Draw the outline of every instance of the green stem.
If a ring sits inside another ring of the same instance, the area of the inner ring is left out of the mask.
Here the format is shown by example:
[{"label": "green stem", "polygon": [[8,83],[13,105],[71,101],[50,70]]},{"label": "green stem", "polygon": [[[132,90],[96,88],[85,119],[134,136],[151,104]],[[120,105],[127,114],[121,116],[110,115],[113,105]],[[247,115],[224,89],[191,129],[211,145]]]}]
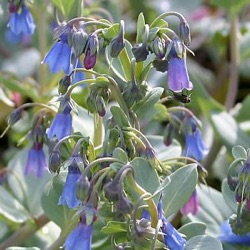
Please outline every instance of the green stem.
[{"label": "green stem", "polygon": [[[157,226],[158,218],[158,214],[156,206],[153,200],[151,199],[146,199],[146,202],[148,206],[150,211],[152,227],[156,227]],[[148,193],[148,192],[144,190],[141,186],[138,185],[134,179],[132,172],[128,172],[127,177],[127,179],[131,188],[132,189],[136,191],[140,196],[142,196]]]},{"label": "green stem", "polygon": [[239,54],[238,33],[238,17],[237,15],[233,15],[232,17],[231,15],[230,37],[230,69],[229,73],[230,75],[229,86],[225,103],[225,105],[228,110],[232,108],[236,102],[238,90],[239,67]]},{"label": "green stem", "polygon": [[163,13],[160,15],[151,23],[150,28],[154,27],[155,24],[160,20],[168,16],[175,16],[179,18],[181,22],[182,21],[186,21],[186,18],[185,20],[184,16],[177,12],[171,11]]},{"label": "green stem", "polygon": [[41,228],[50,221],[47,217],[46,215],[42,214],[37,218],[31,221],[26,222],[24,225],[19,228],[16,232],[3,242],[0,245],[0,250],[4,250],[11,246],[15,246],[19,245],[25,240],[31,237],[35,232]]},{"label": "green stem", "polygon": [[96,148],[98,146],[101,145],[102,141],[102,119],[98,114],[94,114],[94,136],[93,143]]}]

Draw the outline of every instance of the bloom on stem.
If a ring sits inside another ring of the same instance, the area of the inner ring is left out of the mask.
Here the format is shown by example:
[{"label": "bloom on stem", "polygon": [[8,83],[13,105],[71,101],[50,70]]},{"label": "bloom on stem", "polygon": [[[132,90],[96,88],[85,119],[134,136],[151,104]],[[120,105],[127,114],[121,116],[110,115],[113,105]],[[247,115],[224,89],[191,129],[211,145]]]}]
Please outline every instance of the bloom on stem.
[{"label": "bloom on stem", "polygon": [[92,222],[89,226],[86,222],[86,218],[85,214],[81,214],[79,223],[77,225],[73,230],[68,236],[65,242],[64,247],[65,245],[65,250],[73,250],[71,249],[80,250],[89,250],[91,249],[92,231],[92,227],[93,229]]},{"label": "bloom on stem", "polygon": [[164,242],[167,247],[172,250],[183,250],[186,244],[186,241],[181,235],[171,224],[165,217],[163,213],[162,206],[162,200],[161,197],[157,207],[158,212],[158,216],[161,221],[161,224],[160,228],[162,232],[164,235]]},{"label": "bloom on stem", "polygon": [[76,157],[72,157],[72,161],[68,168],[68,173],[62,194],[59,199],[58,204],[61,205],[66,205],[70,208],[74,208],[80,205],[81,203],[82,202],[78,199],[77,198],[76,194],[77,182],[78,180],[81,176],[81,172],[78,166],[78,161],[74,158]]},{"label": "bloom on stem", "polygon": [[71,109],[69,105],[67,105],[62,112],[58,112],[55,117],[50,127],[47,132],[47,135],[49,139],[52,139],[55,135],[58,141],[59,140],[60,140],[66,136],[71,135],[72,133],[72,122]]},{"label": "bloom on stem", "polygon": [[9,7],[10,17],[9,21],[8,26],[12,32],[16,35],[23,34],[31,35],[33,34],[35,29],[35,25],[31,14],[22,0],[21,2],[15,5],[12,0],[11,2],[10,0]]},{"label": "bloom on stem", "polygon": [[199,161],[203,159],[208,152],[208,148],[204,143],[203,139],[202,138],[200,129],[198,127],[197,121],[195,120],[193,116],[188,115],[184,118],[183,122],[183,126],[185,135],[185,140],[186,144],[185,146],[184,153],[183,153],[185,156],[192,157]]},{"label": "bloom on stem", "polygon": [[168,71],[167,78],[168,85],[169,89],[173,91],[174,92],[180,92],[184,89],[190,90],[193,88],[193,84],[190,82],[188,73],[186,65],[186,61],[185,56],[183,51],[177,51],[179,50],[177,49],[181,46],[184,51],[183,44],[177,39],[173,39],[171,49],[169,53]]},{"label": "bloom on stem", "polygon": [[44,132],[42,126],[38,126],[34,128],[31,134],[32,135],[32,139],[34,140],[32,148],[29,150],[28,155],[26,166],[24,172],[25,175],[31,174],[35,175],[39,178],[40,177],[42,177],[43,173],[48,170],[48,166],[46,160],[45,154],[43,150],[43,138]]}]

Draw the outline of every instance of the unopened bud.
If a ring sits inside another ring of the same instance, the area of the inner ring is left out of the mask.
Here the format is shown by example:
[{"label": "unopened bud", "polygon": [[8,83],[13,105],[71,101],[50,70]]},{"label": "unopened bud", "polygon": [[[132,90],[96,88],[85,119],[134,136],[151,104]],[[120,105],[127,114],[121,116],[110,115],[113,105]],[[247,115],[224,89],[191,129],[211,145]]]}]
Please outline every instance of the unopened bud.
[{"label": "unopened bud", "polygon": [[88,48],[85,54],[84,60],[83,63],[85,68],[87,69],[91,69],[95,66],[96,62],[96,59],[97,53],[95,53],[91,55],[91,52],[89,48]]},{"label": "unopened bud", "polygon": [[82,30],[78,30],[78,31],[73,33],[72,36],[72,45],[73,51],[75,56],[78,57],[83,53],[84,53],[85,48],[88,40],[88,34]]},{"label": "unopened bud", "polygon": [[97,96],[96,101],[96,105],[97,111],[99,115],[99,116],[103,117],[106,113],[106,108],[104,100],[101,96]]},{"label": "unopened bud", "polygon": [[58,86],[58,90],[59,94],[63,94],[62,95],[66,93],[68,89],[68,88],[72,83],[72,75],[66,75],[59,81]]},{"label": "unopened bud", "polygon": [[136,61],[136,62],[140,62],[145,61],[149,53],[148,48],[147,50],[147,45],[145,43],[141,43],[136,45],[132,48],[132,51],[135,57]]},{"label": "unopened bud", "polygon": [[180,27],[180,36],[181,40],[185,43],[184,44],[188,46],[188,44],[189,46],[191,42],[190,29],[188,24],[184,19],[182,22],[181,20]]},{"label": "unopened bud", "polygon": [[151,44],[151,46],[150,46],[152,51],[156,56],[157,58],[162,59],[165,55],[166,52],[165,47],[165,40],[162,39],[158,37],[156,37]]},{"label": "unopened bud", "polygon": [[77,181],[76,188],[76,196],[78,199],[84,201],[87,196],[89,190],[90,184],[90,183],[86,175],[84,174],[83,173]]},{"label": "unopened bud", "polygon": [[21,119],[23,109],[19,108],[18,108],[14,110],[13,110],[8,119],[8,125],[12,126]]},{"label": "unopened bud", "polygon": [[127,198],[122,195],[120,195],[120,196],[117,203],[116,207],[118,212],[125,213],[131,214],[130,213],[132,212],[133,206],[132,202]]},{"label": "unopened bud", "polygon": [[117,201],[118,199],[118,195],[119,185],[117,181],[112,181],[106,184],[105,185],[103,189],[104,191],[105,197],[110,201]]},{"label": "unopened bud", "polygon": [[116,37],[112,39],[110,44],[111,48],[110,53],[111,57],[117,57],[123,49],[125,47],[124,32],[124,23],[122,20],[120,26],[120,31],[117,37]]},{"label": "unopened bud", "polygon": [[50,172],[55,173],[60,171],[61,157],[60,152],[57,150],[52,150],[52,151],[49,157],[49,168]]}]

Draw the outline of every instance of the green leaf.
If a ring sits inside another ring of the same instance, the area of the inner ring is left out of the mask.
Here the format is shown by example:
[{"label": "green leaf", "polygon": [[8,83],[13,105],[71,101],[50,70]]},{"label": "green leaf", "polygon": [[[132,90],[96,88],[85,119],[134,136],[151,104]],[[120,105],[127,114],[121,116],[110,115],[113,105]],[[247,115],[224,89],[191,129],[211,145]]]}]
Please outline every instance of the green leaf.
[{"label": "green leaf", "polygon": [[113,152],[113,157],[122,161],[126,164],[128,161],[128,157],[126,153],[123,149],[119,148],[115,148]]},{"label": "green leaf", "polygon": [[227,182],[227,179],[224,179],[222,183],[221,189],[222,191],[223,197],[226,202],[230,208],[231,208],[234,213],[236,213],[238,205],[237,204],[235,197],[235,192],[231,191]]},{"label": "green leaf", "polygon": [[156,169],[153,169],[150,163],[146,160],[142,158],[138,157],[136,158],[134,158],[131,162],[131,164],[134,168],[134,173],[135,179],[138,184],[139,185],[148,192],[152,194],[156,191],[160,184],[158,176],[155,170]]},{"label": "green leaf", "polygon": [[53,4],[55,4],[61,11],[65,17],[69,17],[69,14],[71,10],[72,6],[74,2],[74,0],[52,0]]},{"label": "green leaf", "polygon": [[204,223],[196,222],[193,222],[186,224],[179,229],[178,232],[183,234],[185,235],[187,240],[188,240],[198,235],[203,235],[205,234],[206,226]]},{"label": "green leaf", "polygon": [[2,187],[4,186],[0,186],[0,214],[1,214],[6,218],[12,221],[19,223],[25,222],[26,220],[31,219],[31,216],[24,206],[7,191]]},{"label": "green leaf", "polygon": [[186,246],[185,246],[184,250],[216,250],[223,250],[222,246],[220,241],[212,237],[204,235],[200,236],[198,236],[194,237],[188,241]]},{"label": "green leaf", "polygon": [[166,178],[170,178],[170,183],[166,187],[163,192],[163,196],[162,200],[163,204],[163,208],[165,216],[168,217],[172,214],[178,211],[188,200],[191,196],[196,186],[198,176],[197,171],[197,165],[195,164],[190,164],[186,166],[179,169],[169,176]]},{"label": "green leaf", "polygon": [[47,215],[49,219],[56,223],[59,227],[64,228],[68,223],[69,216],[70,212],[70,209],[66,206],[58,205],[58,201],[60,196],[62,193],[67,173],[68,172],[62,172],[58,175],[53,177],[52,179],[46,186],[41,200],[42,206],[46,215]]},{"label": "green leaf", "polygon": [[144,117],[147,117],[148,113],[151,112],[152,109],[154,109],[154,104],[156,104],[159,100],[162,94],[164,89],[160,87],[157,87],[155,88],[146,94],[146,96],[139,102],[135,105],[133,109],[136,114],[137,114],[139,120],[140,119]]},{"label": "green leaf", "polygon": [[235,160],[236,159],[241,158],[245,158],[246,160],[247,156],[247,152],[244,147],[241,146],[241,145],[237,145],[233,147],[232,150],[232,154]]},{"label": "green leaf", "polygon": [[103,33],[104,39],[110,42],[112,39],[118,35],[120,28],[120,24],[116,23],[115,24],[108,28],[104,29],[102,33]]},{"label": "green leaf", "polygon": [[115,122],[120,128],[127,127],[131,127],[131,125],[130,125],[127,117],[124,112],[121,108],[116,106],[112,106],[110,109],[111,112],[113,116],[113,118]]},{"label": "green leaf", "polygon": [[122,232],[127,232],[127,226],[128,228],[127,222],[110,221],[109,221],[106,226],[104,226],[101,230],[102,233],[110,234]]},{"label": "green leaf", "polygon": [[241,129],[233,117],[226,112],[225,111],[219,112],[212,111],[211,114],[211,120],[214,128],[217,133],[217,136],[219,136],[225,145],[230,151],[232,147],[236,145],[241,145],[246,148],[250,147],[249,146],[250,137]]},{"label": "green leaf", "polygon": [[143,13],[140,13],[138,17],[137,24],[137,30],[136,43],[140,43],[143,42],[143,39],[145,27],[145,19]]}]

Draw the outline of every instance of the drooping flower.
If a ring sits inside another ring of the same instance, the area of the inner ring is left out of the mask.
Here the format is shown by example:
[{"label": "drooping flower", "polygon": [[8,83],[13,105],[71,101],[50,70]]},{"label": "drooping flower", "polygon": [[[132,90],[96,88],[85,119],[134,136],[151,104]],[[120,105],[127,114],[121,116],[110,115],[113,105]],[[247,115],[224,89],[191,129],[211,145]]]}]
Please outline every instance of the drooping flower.
[{"label": "drooping flower", "polygon": [[[168,68],[167,81],[169,89],[173,91],[174,92],[180,92],[184,89],[190,90],[194,87],[189,78],[189,77],[186,65],[185,53],[183,52],[184,48],[181,42],[177,39],[173,39],[172,45],[168,57],[169,59],[168,64]],[[178,52],[178,48],[179,50],[181,46],[182,50]]]},{"label": "drooping flower", "polygon": [[181,208],[181,213],[184,215],[188,215],[186,214],[190,213],[194,215],[196,215],[198,211],[199,202],[198,199],[197,191],[195,190],[192,194],[190,198],[186,204]]},{"label": "drooping flower", "polygon": [[186,116],[183,121],[183,127],[185,135],[185,144],[186,142],[185,148],[183,153],[185,156],[192,157],[199,161],[203,159],[208,152],[208,148],[204,143],[203,139],[202,138],[201,132],[196,121],[193,116]]},{"label": "drooping flower", "polygon": [[24,172],[25,175],[31,174],[36,176],[39,178],[43,176],[43,173],[47,171],[48,170],[48,166],[46,161],[45,152],[44,154],[42,143],[36,142],[35,141],[32,147],[28,152],[28,156],[26,166]]},{"label": "drooping flower", "polygon": [[71,162],[69,166],[68,167],[68,173],[62,194],[59,199],[58,204],[61,205],[66,205],[70,208],[74,208],[80,205],[81,203],[81,201],[77,198],[76,193],[77,186],[77,182],[81,176],[81,172],[78,166],[78,161],[77,157],[73,157],[73,155],[70,160]]},{"label": "drooping flower", "polygon": [[161,224],[160,228],[162,232],[164,235],[164,243],[169,249],[178,250],[183,250],[186,244],[186,241],[181,235],[172,225],[165,217],[163,213],[162,204],[162,199],[160,198],[159,202],[157,207],[159,220],[161,220]]},{"label": "drooping flower", "polygon": [[228,220],[222,224],[220,228],[221,232],[221,233],[218,238],[220,241],[232,244],[242,245],[246,246],[250,246],[250,233],[248,233],[244,235],[238,235],[233,233],[230,225]]},{"label": "drooping flower", "polygon": [[68,104],[61,113],[58,111],[50,127],[47,132],[47,135],[49,139],[52,139],[54,136],[58,139],[56,140],[60,140],[66,136],[71,135],[72,133],[72,123],[71,108]]},{"label": "drooping flower", "polygon": [[73,67],[71,64],[71,60],[72,52],[71,48],[68,43],[68,34],[69,32],[67,30],[59,36],[58,41],[54,44],[50,50],[46,55],[42,63],[47,63],[52,73],[57,73],[61,71],[61,70],[65,71],[63,72],[68,75],[71,71]]},{"label": "drooping flower", "polygon": [[83,214],[82,214],[79,222],[75,228],[68,236],[65,242],[64,247],[65,245],[65,250],[73,250],[71,249],[78,250],[91,250],[92,230],[93,226],[91,222],[91,224],[87,224],[86,220],[86,216]]},{"label": "drooping flower", "polygon": [[23,34],[31,35],[34,33],[35,27],[35,26],[32,15],[31,14],[26,6],[22,1],[16,5],[11,1],[9,4],[10,17],[9,21],[8,26],[12,32],[16,35]]}]

